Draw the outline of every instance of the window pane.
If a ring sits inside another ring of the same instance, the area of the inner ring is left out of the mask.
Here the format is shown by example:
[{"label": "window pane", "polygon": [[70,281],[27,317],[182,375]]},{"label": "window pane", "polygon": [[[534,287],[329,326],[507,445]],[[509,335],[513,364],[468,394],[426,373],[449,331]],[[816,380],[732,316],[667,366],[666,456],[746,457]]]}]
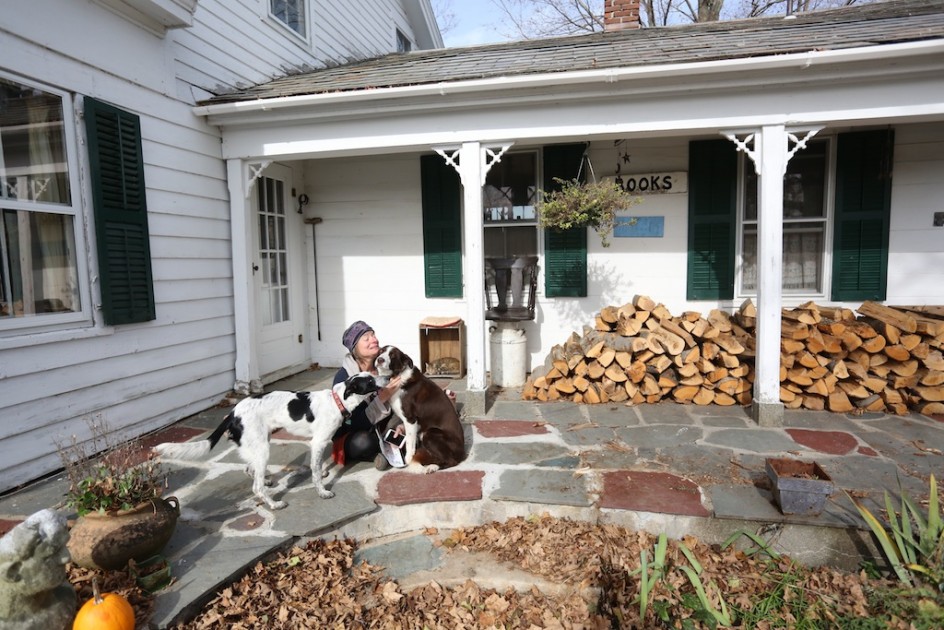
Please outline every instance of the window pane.
[{"label": "window pane", "polygon": [[61,99],[57,96],[4,79],[0,78],[0,158],[0,198],[42,202],[67,204],[71,202],[63,129],[63,109]]},{"label": "window pane", "polygon": [[[783,277],[782,286],[784,293],[821,293],[822,287],[824,248],[824,226],[822,222],[798,223],[785,224],[783,238],[782,273]],[[742,290],[746,293],[757,293],[757,235],[755,226],[748,226],[744,234],[742,257]]]},{"label": "window pane", "polygon": [[[796,153],[788,163],[784,183],[784,219],[825,217],[825,188],[827,149],[828,143],[824,140],[810,142],[806,148]],[[754,164],[748,159],[744,159],[745,200],[745,221],[757,221],[757,177],[754,171]]]},{"label": "window pane", "polygon": [[40,212],[8,210],[3,209],[0,233],[0,317],[23,317],[49,313],[76,312],[81,310],[79,295],[73,223],[71,216]]},{"label": "window pane", "polygon": [[499,163],[492,166],[487,176],[483,193],[484,219],[486,223],[521,221],[535,222],[536,218],[535,207],[537,190],[536,181],[536,154],[532,153],[506,154]]},{"label": "window pane", "polygon": [[486,227],[484,237],[484,252],[486,257],[510,258],[537,255],[537,220],[535,206],[537,199],[537,155],[532,152],[505,154],[499,163],[493,165],[488,174],[483,192],[484,220]]},{"label": "window pane", "polygon": [[294,31],[303,37],[306,37],[305,0],[270,0],[270,11],[272,15],[284,23]]}]

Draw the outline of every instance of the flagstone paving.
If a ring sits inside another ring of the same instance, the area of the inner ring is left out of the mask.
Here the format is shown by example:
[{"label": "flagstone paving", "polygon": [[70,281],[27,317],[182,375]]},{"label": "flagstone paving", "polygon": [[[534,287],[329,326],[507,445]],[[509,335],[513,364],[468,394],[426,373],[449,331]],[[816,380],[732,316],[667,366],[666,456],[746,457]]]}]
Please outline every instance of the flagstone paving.
[{"label": "flagstone paving", "polygon": [[[667,403],[637,406],[523,402],[516,390],[499,391],[481,417],[463,417],[469,456],[457,467],[424,476],[400,470],[377,471],[370,462],[332,469],[326,483],[336,496],[326,501],[313,492],[306,443],[281,431],[274,435],[270,472],[274,494],[289,506],[274,512],[254,500],[244,466],[229,443],[221,443],[205,462],[169,462],[169,494],[178,497],[182,513],[173,537],[164,551],[176,581],[157,595],[152,623],[161,628],[192,615],[216,589],[267,554],[310,537],[354,537],[363,542],[359,557],[381,566],[404,583],[429,579],[499,579],[476,571],[473,558],[458,566],[418,532],[475,525],[516,516],[545,513],[597,522],[610,522],[677,536],[692,534],[717,543],[740,529],[777,533],[773,544],[807,564],[846,563],[853,569],[871,544],[867,530],[844,491],[849,491],[878,510],[886,491],[897,498],[900,486],[912,497],[927,492],[929,475],[944,470],[944,418],[876,414],[842,415],[802,410],[785,412],[783,428],[759,428],[743,408],[686,406]],[[787,457],[820,463],[837,487],[820,515],[784,515],[775,504],[765,470],[766,458]],[[40,509],[62,505],[67,483],[61,474],[0,497],[0,534]],[[147,439],[147,444],[200,438],[217,426],[229,409],[218,407],[186,419]],[[271,386],[275,389],[319,389],[330,385],[334,370],[311,370]],[[525,584],[529,578],[501,569],[510,584]],[[462,392],[461,383],[444,385]]]}]

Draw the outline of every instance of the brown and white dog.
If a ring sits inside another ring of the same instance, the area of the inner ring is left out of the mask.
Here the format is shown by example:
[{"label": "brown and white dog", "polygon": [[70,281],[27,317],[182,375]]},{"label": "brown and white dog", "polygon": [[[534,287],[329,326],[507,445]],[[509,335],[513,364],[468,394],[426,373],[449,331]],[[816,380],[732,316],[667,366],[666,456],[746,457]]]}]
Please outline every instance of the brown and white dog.
[{"label": "brown and white dog", "polygon": [[400,387],[390,399],[390,405],[396,415],[404,422],[406,450],[404,460],[414,472],[430,473],[457,465],[466,457],[464,434],[455,406],[443,389],[418,370],[410,357],[394,346],[384,346],[374,363],[381,377],[399,375],[401,379]]}]

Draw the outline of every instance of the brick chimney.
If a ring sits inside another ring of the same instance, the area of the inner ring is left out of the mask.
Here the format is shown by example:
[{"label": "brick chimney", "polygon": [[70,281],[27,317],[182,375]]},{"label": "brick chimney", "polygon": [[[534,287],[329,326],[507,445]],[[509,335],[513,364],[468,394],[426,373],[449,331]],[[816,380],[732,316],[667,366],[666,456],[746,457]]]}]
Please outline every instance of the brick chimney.
[{"label": "brick chimney", "polygon": [[624,29],[636,29],[640,27],[639,18],[640,0],[604,0],[604,30],[607,32],[615,32]]}]

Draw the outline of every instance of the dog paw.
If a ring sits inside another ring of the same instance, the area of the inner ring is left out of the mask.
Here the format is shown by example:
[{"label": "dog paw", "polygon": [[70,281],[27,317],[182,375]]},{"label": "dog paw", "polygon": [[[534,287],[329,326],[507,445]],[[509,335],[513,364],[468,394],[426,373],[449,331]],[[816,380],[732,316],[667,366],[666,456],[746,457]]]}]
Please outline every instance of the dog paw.
[{"label": "dog paw", "polygon": [[274,501],[270,503],[270,505],[271,509],[276,510],[284,509],[287,505],[288,504],[284,501]]},{"label": "dog paw", "polygon": [[433,464],[429,464],[431,465],[424,466],[423,469],[423,473],[426,474],[430,474],[440,470],[440,469],[439,465]]},{"label": "dog paw", "polygon": [[335,493],[331,491],[324,489],[319,489],[318,492],[319,496],[323,499],[329,499],[334,497]]}]

